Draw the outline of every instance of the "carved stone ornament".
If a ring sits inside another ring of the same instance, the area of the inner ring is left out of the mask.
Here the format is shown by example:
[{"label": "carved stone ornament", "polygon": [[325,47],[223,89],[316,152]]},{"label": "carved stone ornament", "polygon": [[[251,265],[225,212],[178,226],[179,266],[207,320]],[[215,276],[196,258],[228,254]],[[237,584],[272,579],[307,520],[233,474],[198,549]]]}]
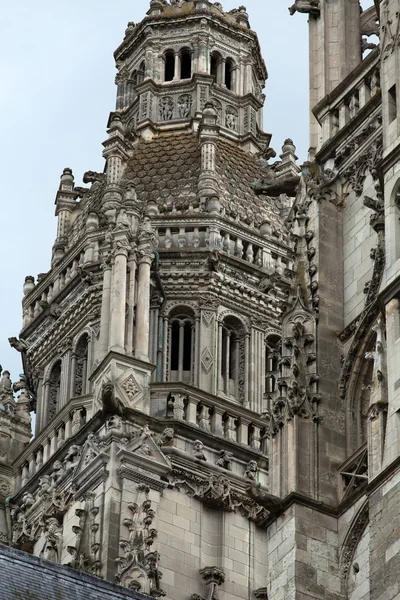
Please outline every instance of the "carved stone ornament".
[{"label": "carved stone ornament", "polygon": [[174,108],[174,102],[172,97],[167,96],[160,98],[159,104],[159,115],[161,121],[168,121],[172,120],[173,116]]},{"label": "carved stone ornament", "polygon": [[369,522],[369,513],[368,500],[361,508],[353,520],[351,524],[343,545],[343,547],[340,559],[341,571],[341,575],[344,580],[348,578],[355,551]]},{"label": "carved stone ornament", "polygon": [[212,355],[208,348],[205,348],[202,353],[201,358],[201,364],[204,371],[207,375],[209,373],[214,363],[214,360]]},{"label": "carved stone ornament", "polygon": [[308,14],[312,17],[317,18],[320,16],[320,4],[319,0],[296,0],[294,4],[289,8],[290,15],[294,15],[296,12]]},{"label": "carved stone ornament", "polygon": [[155,515],[149,495],[150,489],[144,485],[138,485],[136,503],[128,504],[129,515],[123,521],[127,536],[121,539],[119,546],[124,554],[116,559],[118,568],[117,582],[126,587],[154,597],[161,597],[166,595],[161,588],[162,573],[158,569],[159,556],[158,552],[151,550],[157,536],[157,531],[152,525]]},{"label": "carved stone ornament", "polygon": [[179,116],[182,119],[187,118],[189,117],[191,113],[191,109],[193,100],[191,95],[189,94],[184,94],[179,97],[177,103],[178,110]]},{"label": "carved stone ornament", "polygon": [[137,395],[140,391],[140,388],[133,375],[132,374],[122,382],[121,386],[130,400],[132,401]]},{"label": "carved stone ornament", "polygon": [[214,566],[210,567],[206,567],[200,570],[200,574],[205,584],[206,588],[206,597],[204,598],[195,594],[191,595],[191,600],[219,600],[219,596],[218,591],[225,581],[225,574],[223,570],[217,567]]},{"label": "carved stone ornament", "polygon": [[4,479],[0,479],[0,497],[2,498],[6,498],[10,496],[11,491],[11,487],[9,483],[5,480]]},{"label": "carved stone ornament", "polygon": [[237,512],[246,518],[257,523],[262,524],[265,522],[269,514],[267,510],[252,499],[246,493],[241,493],[232,489],[230,481],[222,475],[211,474],[207,479],[200,478],[193,474],[182,470],[173,470],[169,476],[170,482],[176,488],[184,491],[187,495],[198,499],[206,505],[219,510],[223,510],[229,512]]}]

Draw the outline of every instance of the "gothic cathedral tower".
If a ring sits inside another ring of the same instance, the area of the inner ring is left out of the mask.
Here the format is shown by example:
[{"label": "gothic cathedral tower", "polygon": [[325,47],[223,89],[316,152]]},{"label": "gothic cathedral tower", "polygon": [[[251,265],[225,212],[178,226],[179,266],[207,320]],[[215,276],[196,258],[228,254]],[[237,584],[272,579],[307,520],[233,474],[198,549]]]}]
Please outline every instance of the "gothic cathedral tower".
[{"label": "gothic cathedral tower", "polygon": [[[263,127],[264,87],[268,74],[245,7],[225,12],[220,3],[206,0],[151,0],[147,16],[137,25],[130,23],[116,53],[117,102],[108,120],[104,173],[86,172],[83,187],[76,186],[71,168],[63,171],[55,202],[58,224],[49,273],[25,278],[22,333],[9,341],[21,354],[25,373],[16,384],[4,370],[0,383],[0,558],[29,556],[34,582],[50,564],[62,578],[74,573],[100,596],[135,598],[165,597],[169,600],[312,600],[378,600],[400,598],[399,357],[400,240],[399,219],[399,0],[381,0],[362,12],[358,0],[296,0],[289,12],[308,13],[310,32],[310,161],[299,168],[292,139],[285,140],[278,161]],[[36,411],[35,436],[30,442],[30,411]],[[367,41],[371,34],[380,35],[381,47]]]}]

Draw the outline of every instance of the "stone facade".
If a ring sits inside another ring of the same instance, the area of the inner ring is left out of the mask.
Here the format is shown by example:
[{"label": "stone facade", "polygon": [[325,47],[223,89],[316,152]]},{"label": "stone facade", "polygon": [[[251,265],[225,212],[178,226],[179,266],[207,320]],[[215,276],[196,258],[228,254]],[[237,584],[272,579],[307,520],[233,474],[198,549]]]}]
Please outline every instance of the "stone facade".
[{"label": "stone facade", "polygon": [[[71,168],[64,169],[56,196],[57,231],[50,272],[25,279],[22,332],[10,342],[21,354],[25,374],[13,385],[6,370],[0,382],[0,539],[5,557],[27,551],[33,570],[71,568],[103,594],[99,577],[142,597],[165,597],[172,600],[248,600],[252,597],[277,600],[399,600],[400,443],[399,397],[400,280],[398,176],[399,0],[377,0],[361,12],[358,0],[296,0],[289,13],[306,13],[310,23],[310,159],[300,167],[292,139],[285,140],[278,160],[270,144],[271,136],[263,132],[262,112],[267,71],[244,6],[226,13],[219,2],[151,0],[147,16],[137,25],[130,23],[116,54],[117,103],[108,121],[104,173],[86,172],[83,187],[76,186]],[[35,437],[30,441],[30,410],[36,413]],[[377,47],[368,38],[380,35]]]}]

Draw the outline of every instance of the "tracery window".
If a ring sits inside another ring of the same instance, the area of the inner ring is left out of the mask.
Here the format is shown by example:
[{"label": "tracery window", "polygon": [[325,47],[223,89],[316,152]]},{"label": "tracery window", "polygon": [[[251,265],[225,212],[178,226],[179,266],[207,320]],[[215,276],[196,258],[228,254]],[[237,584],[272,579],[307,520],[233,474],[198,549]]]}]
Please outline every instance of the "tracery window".
[{"label": "tracery window", "polygon": [[194,351],[193,353],[194,337],[194,318],[190,313],[176,312],[170,319],[169,323],[170,333],[170,381],[179,381],[189,383],[192,381]]},{"label": "tracery window", "polygon": [[89,338],[87,334],[84,334],[79,340],[76,346],[75,353],[73,359],[75,364],[74,367],[74,385],[73,396],[77,396],[84,395],[87,391],[87,370],[88,356]]},{"label": "tracery window", "polygon": [[50,373],[48,383],[48,422],[52,420],[56,414],[59,408],[60,395],[61,375],[61,360],[58,360],[53,366]]}]

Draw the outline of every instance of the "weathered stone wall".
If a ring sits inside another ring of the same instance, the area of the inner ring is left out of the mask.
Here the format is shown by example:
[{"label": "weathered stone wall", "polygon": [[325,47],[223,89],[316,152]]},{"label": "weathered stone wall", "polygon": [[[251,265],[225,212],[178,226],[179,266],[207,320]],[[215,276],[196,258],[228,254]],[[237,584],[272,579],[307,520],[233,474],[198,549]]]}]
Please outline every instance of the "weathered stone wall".
[{"label": "weathered stone wall", "polygon": [[370,495],[370,600],[392,600],[400,598],[400,583],[399,579],[400,567],[400,471],[398,471]]},{"label": "weathered stone wall", "polygon": [[[346,200],[343,223],[344,243],[344,310],[345,326],[352,322],[364,309],[366,297],[364,291],[365,284],[371,279],[373,266],[370,254],[372,249],[377,243],[377,238],[371,227],[369,222],[371,210],[363,205],[363,196],[358,197],[352,190]],[[372,178],[369,174],[364,185],[364,194],[371,197],[375,196]]]},{"label": "weathered stone wall", "polygon": [[269,576],[271,597],[275,600],[289,600],[297,598],[336,600],[340,600],[341,582],[339,575],[337,518],[331,516],[301,505],[294,505],[281,517],[268,528],[268,546]]}]

